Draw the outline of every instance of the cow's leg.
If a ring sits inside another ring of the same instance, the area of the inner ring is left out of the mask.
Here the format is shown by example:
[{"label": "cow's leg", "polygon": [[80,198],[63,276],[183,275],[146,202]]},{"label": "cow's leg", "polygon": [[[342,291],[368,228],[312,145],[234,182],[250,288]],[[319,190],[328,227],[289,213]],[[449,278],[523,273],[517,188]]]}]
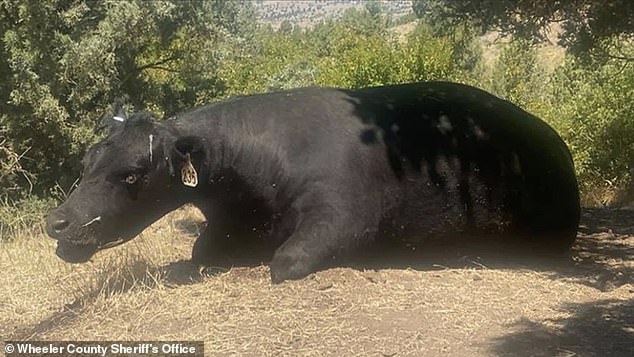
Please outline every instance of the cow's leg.
[{"label": "cow's leg", "polygon": [[261,229],[270,218],[270,213],[266,208],[254,201],[246,199],[235,201],[224,201],[218,202],[212,207],[207,207],[203,210],[208,222],[207,226],[195,242],[192,251],[192,261],[199,264],[208,265],[231,265],[237,259],[243,258],[244,253],[249,251],[255,245],[263,243],[261,237],[267,233]]},{"label": "cow's leg", "polygon": [[[337,194],[323,194],[315,193],[304,198],[293,207],[294,214],[288,215],[287,220],[282,222],[283,227],[292,229],[282,229],[289,237],[276,251],[270,265],[272,282],[277,283],[287,280],[299,279],[317,270],[333,260],[351,253],[353,249],[370,243],[376,234],[380,213],[377,206],[370,203],[368,197],[359,198],[355,201],[342,201],[342,197]],[[332,199],[328,200],[329,195]]]},{"label": "cow's leg", "polygon": [[225,221],[222,216],[212,216],[208,218],[208,223],[206,228],[199,236],[195,242],[192,249],[192,262],[203,265],[227,265],[229,261],[227,254],[230,249],[231,245],[230,241],[232,233],[234,234],[232,225]]}]

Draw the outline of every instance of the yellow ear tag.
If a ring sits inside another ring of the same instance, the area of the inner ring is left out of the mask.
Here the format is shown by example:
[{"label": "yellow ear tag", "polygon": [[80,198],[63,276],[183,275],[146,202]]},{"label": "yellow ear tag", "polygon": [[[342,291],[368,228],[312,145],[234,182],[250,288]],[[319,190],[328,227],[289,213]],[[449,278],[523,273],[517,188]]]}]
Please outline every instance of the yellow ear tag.
[{"label": "yellow ear tag", "polygon": [[188,152],[186,155],[186,160],[181,170],[181,175],[182,183],[186,186],[192,187],[196,187],[198,183],[197,173],[191,161],[190,155]]}]

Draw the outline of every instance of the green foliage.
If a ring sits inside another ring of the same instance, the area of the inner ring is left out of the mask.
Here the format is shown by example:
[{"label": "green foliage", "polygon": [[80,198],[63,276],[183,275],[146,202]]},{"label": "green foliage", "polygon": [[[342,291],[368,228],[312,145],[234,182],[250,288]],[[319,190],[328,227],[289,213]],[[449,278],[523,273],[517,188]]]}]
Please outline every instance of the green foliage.
[{"label": "green foliage", "polygon": [[[634,63],[612,60],[607,62],[599,61],[591,63],[569,55],[565,63],[549,76],[538,62],[536,49],[530,42],[519,39],[506,44],[493,68],[492,77],[482,83],[499,96],[517,104],[547,121],[560,133],[571,149],[582,191],[589,203],[604,203],[632,193],[634,173],[634,82]],[[634,46],[621,42],[620,51],[634,51]]]},{"label": "green foliage", "polygon": [[233,53],[227,55],[220,66],[220,76],[227,87],[226,95],[242,94],[313,85],[323,85],[348,88],[437,79],[458,80],[467,76],[465,69],[455,65],[456,52],[455,37],[433,35],[429,26],[422,24],[403,42],[399,42],[394,35],[387,30],[388,19],[379,12],[350,9],[337,21],[329,20],[303,32],[285,26],[276,31],[264,28],[257,33],[254,42],[233,48]]},{"label": "green foliage", "polygon": [[543,102],[542,94],[544,90],[546,75],[543,69],[538,63],[537,52],[536,48],[530,42],[519,39],[506,44],[502,50],[499,58],[493,67],[493,74],[490,87],[491,91],[497,95],[510,101],[529,111],[539,111],[541,103]]},{"label": "green foliage", "polygon": [[0,244],[4,240],[8,240],[13,238],[25,231],[30,231],[42,229],[42,224],[45,212],[54,205],[54,200],[47,198],[42,199],[34,196],[30,196],[24,198],[17,202],[10,201],[6,198],[0,200]]},{"label": "green foliage", "polygon": [[617,57],[634,62],[634,57],[620,55],[619,51],[604,45],[612,39],[617,38],[631,41],[634,36],[634,3],[630,0],[607,0],[561,1],[539,0],[530,1],[516,0],[414,0],[412,5],[415,13],[419,18],[426,18],[435,23],[442,23],[451,28],[466,21],[476,23],[483,31],[492,30],[499,31],[503,34],[532,41],[540,41],[545,39],[550,26],[554,23],[562,24],[562,31],[559,43],[569,49],[578,56],[597,55],[604,58]]},{"label": "green foliage", "polygon": [[301,33],[285,29],[276,32],[270,28],[264,28],[256,33],[252,42],[239,44],[227,50],[223,57],[218,69],[220,77],[226,87],[225,96],[262,92],[309,85],[314,83],[314,69],[309,60],[311,57],[307,55],[306,40],[300,37]]},{"label": "green foliage", "polygon": [[603,188],[622,191],[632,191],[634,171],[634,64],[611,61],[602,65],[589,67],[571,56],[564,65],[555,72],[550,82],[550,95],[546,106],[545,114],[562,134],[572,149],[580,181],[585,191],[595,188]]},{"label": "green foliage", "polygon": [[457,81],[462,81],[468,76],[455,59],[461,55],[455,51],[457,47],[453,37],[447,36],[440,36],[434,35],[431,28],[426,23],[420,23],[408,38],[399,55],[403,60],[401,66],[404,73],[402,81],[452,80]]},{"label": "green foliage", "polygon": [[393,26],[398,26],[408,24],[416,21],[416,15],[412,13],[404,15],[403,15],[397,18],[395,18],[390,21],[390,25]]},{"label": "green foliage", "polygon": [[429,0],[425,1],[417,1],[413,2],[414,15],[420,18],[420,22],[425,25],[426,30],[435,38],[444,37],[452,47],[452,60],[456,66],[462,69],[465,74],[473,74],[479,71],[480,62],[482,57],[482,49],[478,39],[478,28],[470,21],[464,21],[456,22],[452,19],[443,15],[445,7],[442,1],[438,0]]},{"label": "green foliage", "polygon": [[148,108],[167,114],[210,100],[225,90],[217,75],[218,50],[238,35],[250,36],[253,30],[247,4],[219,1],[106,1],[102,2],[53,0],[49,1],[5,1],[0,4],[0,90],[0,126],[3,136],[0,153],[7,160],[22,154],[19,163],[3,162],[0,179],[3,184],[0,196],[17,199],[30,188],[37,194],[43,195],[58,183],[69,188],[78,173],[80,155],[93,140],[92,127],[116,97],[125,97],[134,108]]},{"label": "green foliage", "polygon": [[[20,163],[21,155],[15,152],[11,146],[9,146],[7,136],[8,130],[5,126],[0,126],[0,186],[5,195],[10,195],[17,196],[22,188],[17,184],[22,180],[28,183],[31,179],[31,175],[23,169]],[[5,118],[3,114],[0,118]],[[5,120],[0,119],[0,123]]]}]

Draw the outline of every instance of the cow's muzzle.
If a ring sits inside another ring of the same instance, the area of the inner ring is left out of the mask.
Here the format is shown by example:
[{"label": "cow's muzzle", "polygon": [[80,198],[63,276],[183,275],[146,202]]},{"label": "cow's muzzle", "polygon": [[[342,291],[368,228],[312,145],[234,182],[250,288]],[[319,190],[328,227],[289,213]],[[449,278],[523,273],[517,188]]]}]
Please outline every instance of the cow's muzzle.
[{"label": "cow's muzzle", "polygon": [[94,229],[100,222],[100,217],[90,220],[86,223],[80,224],[69,218],[63,211],[58,208],[50,211],[47,220],[46,230],[48,235],[57,241],[56,248],[56,255],[66,262],[75,263],[82,263],[87,261],[99,250],[99,246]]},{"label": "cow's muzzle", "polygon": [[57,243],[55,252],[57,256],[66,262],[73,263],[80,263],[87,262],[99,249],[98,245],[94,244],[77,244],[69,241],[63,240],[58,240]]},{"label": "cow's muzzle", "polygon": [[135,235],[121,235],[107,230],[108,224],[104,224],[100,215],[78,223],[64,212],[58,208],[50,211],[47,220],[47,234],[52,238],[57,240],[56,251],[56,255],[66,262],[73,263],[81,263],[89,261],[94,254],[101,250],[114,247],[124,243],[135,237]]}]

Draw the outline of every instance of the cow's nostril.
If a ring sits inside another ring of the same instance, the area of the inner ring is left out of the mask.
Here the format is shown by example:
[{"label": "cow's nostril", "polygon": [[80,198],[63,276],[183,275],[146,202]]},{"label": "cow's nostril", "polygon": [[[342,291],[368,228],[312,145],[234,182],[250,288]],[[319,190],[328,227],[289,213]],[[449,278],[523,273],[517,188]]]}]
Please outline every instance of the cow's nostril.
[{"label": "cow's nostril", "polygon": [[53,223],[53,229],[58,233],[62,231],[68,227],[70,223],[66,220],[58,220]]}]

